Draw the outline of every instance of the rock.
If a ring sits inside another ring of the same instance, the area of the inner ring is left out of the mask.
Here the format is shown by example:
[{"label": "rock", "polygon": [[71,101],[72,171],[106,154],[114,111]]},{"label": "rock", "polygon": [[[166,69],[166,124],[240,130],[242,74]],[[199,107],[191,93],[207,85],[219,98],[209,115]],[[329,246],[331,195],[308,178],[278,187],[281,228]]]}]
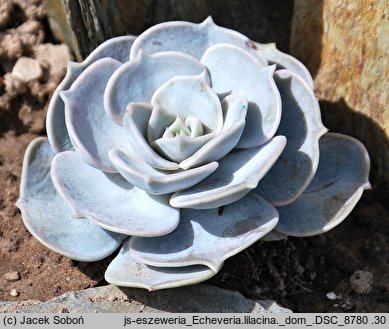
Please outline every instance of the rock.
[{"label": "rock", "polygon": [[56,313],[66,309],[67,312],[129,313],[133,312],[137,313],[141,312],[146,313],[177,312],[176,313],[186,312],[235,313],[266,313],[291,312],[291,311],[278,305],[273,301],[269,300],[257,301],[244,298],[240,293],[221,289],[213,286],[203,284],[173,289],[150,292],[140,289],[135,289],[119,288],[111,285],[67,293],[46,302],[31,301],[17,302],[0,302],[0,312],[22,312],[45,313]]},{"label": "rock", "polygon": [[357,270],[350,276],[349,281],[351,287],[356,293],[361,294],[367,294],[371,292],[373,285],[373,273],[365,271],[359,270]]},{"label": "rock", "polygon": [[328,292],[326,295],[327,299],[332,300],[336,300],[338,297],[335,293],[331,291],[332,292]]},{"label": "rock", "polygon": [[5,276],[3,276],[5,280],[10,281],[16,281],[20,280],[20,275],[18,271],[11,271],[13,272],[9,272],[5,274],[3,275]]},{"label": "rock", "polygon": [[10,73],[8,73],[4,75],[4,81],[5,89],[6,93],[10,96],[13,97],[20,94],[24,94],[27,90],[27,83]]},{"label": "rock", "polygon": [[33,34],[38,35],[39,33],[43,28],[40,22],[32,20],[31,21],[27,21],[22,24],[19,26],[17,28],[18,33],[25,34],[23,33],[29,34]]},{"label": "rock", "polygon": [[294,14],[292,27],[291,52],[307,66],[314,76],[315,91],[321,102],[323,120],[326,126],[332,130],[351,135],[362,141],[368,149],[372,162],[372,182],[376,181],[382,183],[382,191],[386,192],[389,185],[389,31],[389,26],[387,1],[362,1],[346,0],[342,1],[322,0],[295,0]]},{"label": "rock", "polygon": [[[22,56],[24,51],[24,46],[22,41],[18,35],[14,33],[12,34],[0,34],[0,57],[4,57],[10,59],[14,59],[18,58]],[[9,71],[8,68],[5,67],[4,63],[0,62],[0,65],[6,72]]]},{"label": "rock", "polygon": [[21,25],[16,28],[16,32],[21,40],[24,46],[24,47],[29,49],[34,46],[42,43],[45,37],[44,29],[43,28],[40,22],[36,21],[27,21]]},{"label": "rock", "polygon": [[9,294],[11,295],[9,296],[15,297],[19,296],[19,294],[17,290],[15,289],[11,289]]},{"label": "rock", "polygon": [[12,4],[10,0],[6,0],[4,1],[0,1],[0,29],[4,28],[8,25],[10,20],[9,19],[11,16]]},{"label": "rock", "polygon": [[34,79],[38,79],[42,76],[43,72],[40,63],[35,59],[27,57],[20,57],[15,64],[12,71],[12,75],[26,82],[30,81]]},{"label": "rock", "polygon": [[45,10],[42,3],[44,1],[38,0],[12,0],[15,4],[16,5],[22,9],[28,21],[29,20],[37,20],[42,19],[45,15]]},{"label": "rock", "polygon": [[42,44],[34,47],[35,58],[43,65],[48,62],[49,68],[51,74],[55,74],[64,68],[66,68],[67,64],[72,58],[69,48],[66,44],[57,45],[49,44]]}]

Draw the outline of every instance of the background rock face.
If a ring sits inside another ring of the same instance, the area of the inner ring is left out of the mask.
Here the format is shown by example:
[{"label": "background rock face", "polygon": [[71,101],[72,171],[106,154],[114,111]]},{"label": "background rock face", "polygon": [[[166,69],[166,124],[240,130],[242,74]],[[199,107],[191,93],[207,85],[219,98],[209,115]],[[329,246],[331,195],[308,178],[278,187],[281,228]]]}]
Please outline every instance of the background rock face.
[{"label": "background rock face", "polygon": [[388,2],[384,0],[356,1],[350,0],[341,1],[330,0],[295,0],[291,44],[291,50],[294,55],[307,65],[314,76],[317,96],[321,99],[323,119],[328,128],[343,132],[354,136],[361,140],[368,148],[372,161],[372,183],[382,184],[388,186],[389,178],[389,56],[389,11]]},{"label": "background rock face", "polygon": [[[185,20],[193,22],[201,22],[211,15],[216,23],[239,31],[256,41],[267,42],[277,42],[278,48],[287,52],[289,45],[291,14],[293,6],[293,0],[274,1],[242,0],[112,0],[80,0],[72,1],[68,0],[56,1],[44,0],[49,17],[49,21],[55,37],[71,46],[78,60],[84,58],[103,41],[114,36],[129,34],[138,35],[148,28],[160,22],[176,20]],[[281,20],[285,24],[278,24]]]}]

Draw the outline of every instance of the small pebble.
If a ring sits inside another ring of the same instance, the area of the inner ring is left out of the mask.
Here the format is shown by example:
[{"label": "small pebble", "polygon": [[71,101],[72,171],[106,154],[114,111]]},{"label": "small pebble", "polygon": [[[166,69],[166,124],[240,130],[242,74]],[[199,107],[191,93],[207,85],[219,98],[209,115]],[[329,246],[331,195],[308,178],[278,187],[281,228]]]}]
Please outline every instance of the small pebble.
[{"label": "small pebble", "polygon": [[333,292],[328,292],[326,295],[327,299],[331,300],[335,300],[337,299],[337,295]]},{"label": "small pebble", "polygon": [[369,294],[371,291],[373,287],[373,273],[367,271],[357,270],[351,275],[351,276],[349,280],[351,288],[357,293],[360,294]]},{"label": "small pebble", "polygon": [[9,272],[5,274],[3,275],[5,276],[3,276],[5,280],[10,281],[16,281],[20,280],[20,275],[18,271],[11,271],[13,272]]},{"label": "small pebble", "polygon": [[31,80],[40,78],[42,76],[43,72],[39,62],[35,59],[27,57],[20,57],[15,64],[12,71],[12,75],[13,75],[22,80],[26,82],[31,81]]},{"label": "small pebble", "polygon": [[7,0],[3,1],[0,1],[0,28],[3,28],[7,26],[7,25],[10,21],[11,13],[12,9],[12,5],[11,1]]},{"label": "small pebble", "polygon": [[17,290],[15,289],[11,289],[9,294],[11,295],[9,296],[15,297],[19,296],[19,294]]},{"label": "small pebble", "polygon": [[352,300],[350,300],[352,299],[348,297],[346,298],[341,302],[340,306],[343,311],[350,311],[354,306],[354,304]]},{"label": "small pebble", "polygon": [[107,301],[112,302],[116,301],[119,299],[115,296],[109,296],[107,299]]},{"label": "small pebble", "polygon": [[38,21],[30,20],[28,21],[27,21],[22,24],[17,28],[19,33],[24,34],[38,34],[41,29],[42,31],[42,27],[41,25]]},{"label": "small pebble", "polygon": [[66,307],[60,309],[59,308],[58,313],[69,313],[69,312],[68,308],[64,308]]},{"label": "small pebble", "polygon": [[41,63],[41,67],[45,63],[49,64],[51,74],[57,73],[62,69],[66,68],[68,63],[72,58],[71,53],[68,46],[64,44],[59,45],[47,44],[42,44],[35,47],[34,46],[35,58]]}]

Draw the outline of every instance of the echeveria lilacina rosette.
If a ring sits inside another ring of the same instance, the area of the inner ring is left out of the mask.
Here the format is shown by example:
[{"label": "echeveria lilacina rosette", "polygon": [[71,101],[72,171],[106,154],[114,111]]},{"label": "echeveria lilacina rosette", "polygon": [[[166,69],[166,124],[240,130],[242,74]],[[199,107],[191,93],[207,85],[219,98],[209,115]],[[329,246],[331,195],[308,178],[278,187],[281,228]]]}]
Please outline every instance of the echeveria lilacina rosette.
[{"label": "echeveria lilacina rosette", "polygon": [[292,236],[307,236],[325,232],[341,222],[355,206],[364,189],[368,188],[369,158],[363,145],[351,137],[327,132],[321,121],[319,105],[314,95],[312,78],[306,68],[294,58],[277,50],[274,44],[259,44],[235,31],[218,26],[209,18],[202,23],[168,22],[154,26],[137,37],[128,36],[110,39],[101,45],[82,63],[70,63],[66,77],[54,93],[48,110],[47,123],[48,139],[41,137],[31,142],[26,152],[23,167],[19,206],[25,224],[32,234],[48,247],[65,256],[82,261],[93,261],[104,258],[121,246],[121,250],[109,266],[105,275],[107,281],[117,285],[159,289],[197,283],[212,277],[221,267],[226,259],[262,238],[269,240]]}]

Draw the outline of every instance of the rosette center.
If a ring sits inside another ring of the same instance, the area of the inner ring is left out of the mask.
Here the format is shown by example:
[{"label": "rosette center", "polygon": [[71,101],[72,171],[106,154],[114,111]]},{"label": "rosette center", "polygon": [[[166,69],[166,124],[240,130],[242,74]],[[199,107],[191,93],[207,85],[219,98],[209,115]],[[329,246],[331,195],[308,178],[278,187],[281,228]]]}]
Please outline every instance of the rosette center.
[{"label": "rosette center", "polygon": [[180,115],[177,115],[176,119],[171,125],[167,127],[161,138],[169,138],[179,136],[184,136],[195,137],[202,136],[204,131],[203,126],[200,120],[194,116],[190,116],[183,120]]},{"label": "rosette center", "polygon": [[167,159],[179,163],[192,155],[217,135],[221,131],[223,124],[223,116],[221,104],[219,98],[213,91],[206,81],[199,76],[177,76],[162,85],[154,94],[151,101],[152,111],[148,124],[147,133],[147,137],[148,141],[155,151]]}]

